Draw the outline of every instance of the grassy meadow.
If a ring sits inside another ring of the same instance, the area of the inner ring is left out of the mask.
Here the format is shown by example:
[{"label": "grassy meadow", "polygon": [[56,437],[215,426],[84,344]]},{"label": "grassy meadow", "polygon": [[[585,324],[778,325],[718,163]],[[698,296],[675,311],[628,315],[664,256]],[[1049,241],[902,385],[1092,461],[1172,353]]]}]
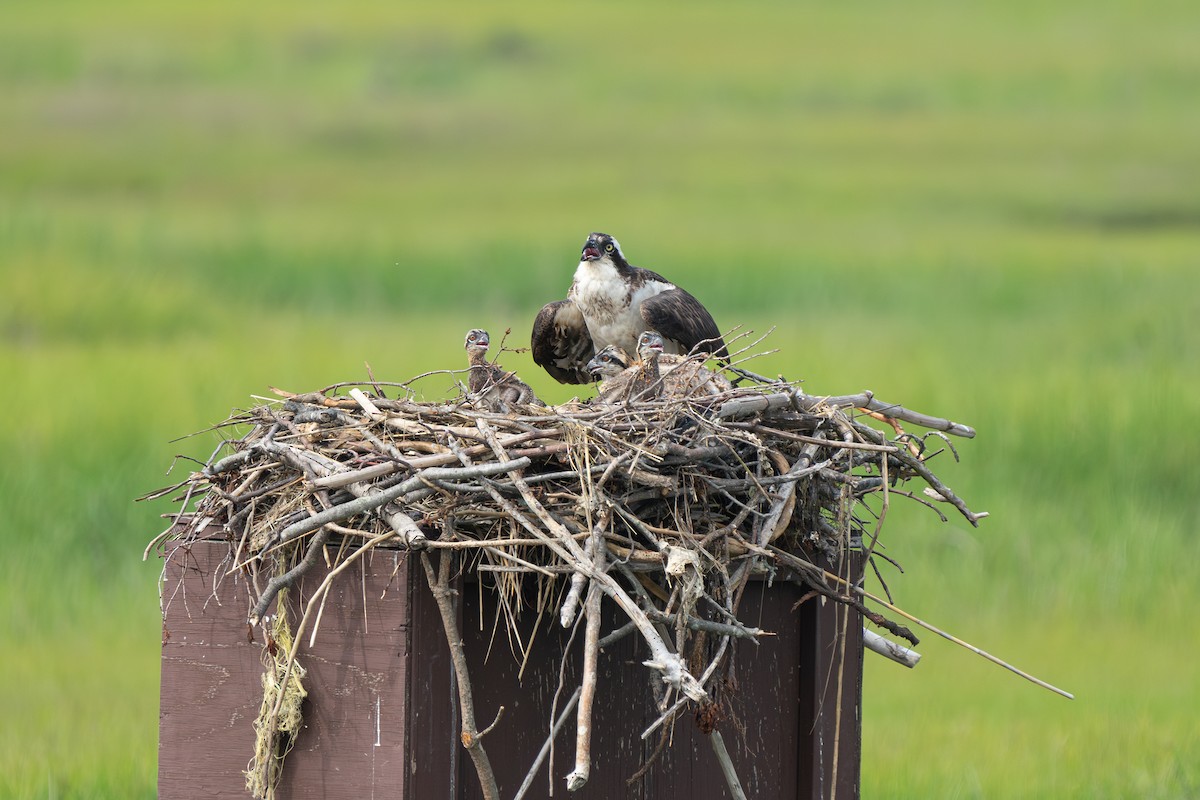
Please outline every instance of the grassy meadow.
[{"label": "grassy meadow", "polygon": [[[632,261],[677,279],[708,305],[723,328],[774,329],[756,370],[802,379],[811,393],[860,391],[973,425],[980,433],[936,469],[976,509],[992,512],[978,529],[895,500],[882,539],[907,572],[888,576],[900,606],[1078,695],[1069,702],[928,634],[914,671],[868,656],[863,774],[864,797],[1177,798],[1200,796],[1200,672],[1197,426],[1200,408],[1200,110],[1200,13],[1175,0],[1081,2],[782,4],[481,4],[151,3],[9,3],[0,20],[0,374],[8,404],[0,436],[0,798],[155,796],[159,634],[155,564],[140,557],[171,505],[132,500],[162,485],[175,454],[205,459],[219,441],[212,433],[181,440],[278,386],[300,391],[367,376],[396,380],[462,364],[462,333],[478,325],[523,347],[536,309],[564,294],[587,231],[615,233]],[[551,402],[571,397],[520,352],[503,358]],[[429,400],[453,393],[451,376],[421,382]]]}]

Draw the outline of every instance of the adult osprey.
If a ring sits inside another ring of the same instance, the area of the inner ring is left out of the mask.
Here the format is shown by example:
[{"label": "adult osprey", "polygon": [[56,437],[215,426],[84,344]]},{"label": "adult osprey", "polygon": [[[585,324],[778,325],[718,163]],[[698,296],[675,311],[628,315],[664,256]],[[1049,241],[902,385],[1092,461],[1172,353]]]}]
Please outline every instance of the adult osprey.
[{"label": "adult osprey", "polygon": [[561,383],[588,384],[592,379],[586,365],[594,354],[610,344],[635,353],[639,335],[646,330],[654,330],[663,335],[665,353],[686,354],[694,349],[726,358],[727,352],[719,331],[711,315],[696,298],[655,272],[630,265],[613,236],[596,232],[587,237],[567,299],[545,305],[535,319],[531,338],[533,359]]}]

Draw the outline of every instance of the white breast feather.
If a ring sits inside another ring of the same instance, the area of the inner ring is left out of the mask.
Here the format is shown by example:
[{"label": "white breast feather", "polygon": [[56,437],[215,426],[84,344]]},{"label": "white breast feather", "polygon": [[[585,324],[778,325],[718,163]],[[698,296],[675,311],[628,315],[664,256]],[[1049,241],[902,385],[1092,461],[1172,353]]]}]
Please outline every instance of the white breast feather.
[{"label": "white breast feather", "polygon": [[626,304],[627,285],[610,260],[605,258],[595,261],[580,261],[571,290],[571,297],[582,312],[597,352],[608,344],[615,344],[630,352],[635,352],[637,341],[644,325],[638,309],[643,301],[664,291],[674,288],[672,284],[649,280],[633,293],[630,304]]}]

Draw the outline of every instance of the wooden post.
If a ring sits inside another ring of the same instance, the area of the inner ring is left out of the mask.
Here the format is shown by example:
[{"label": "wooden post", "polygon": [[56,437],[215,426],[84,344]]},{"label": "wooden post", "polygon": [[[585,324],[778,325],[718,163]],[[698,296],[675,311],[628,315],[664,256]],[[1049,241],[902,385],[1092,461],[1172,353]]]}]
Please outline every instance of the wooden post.
[{"label": "wooden post", "polygon": [[[480,797],[477,779],[460,743],[450,662],[440,620],[417,561],[397,551],[378,549],[334,583],[313,648],[305,641],[298,656],[308,671],[304,727],[285,763],[280,798],[390,797],[408,800]],[[749,797],[856,798],[859,784],[862,652],[861,620],[842,606],[815,598],[792,610],[802,592],[790,584],[752,583],[739,614],[751,624],[779,633],[756,646],[740,640],[734,648],[734,685],[724,690],[730,713],[720,730]],[[160,723],[159,798],[247,797],[242,773],[253,751],[253,721],[261,701],[262,643],[249,641],[245,619],[250,600],[243,576],[227,573],[229,547],[224,542],[202,542],[171,552],[166,567]],[[728,790],[710,746],[688,714],[676,721],[672,742],[641,783],[627,788],[625,781],[655,748],[657,733],[643,741],[639,734],[654,719],[649,682],[657,676],[640,664],[648,656],[634,635],[600,652],[592,747],[593,767],[590,782],[571,798],[728,797]],[[523,672],[512,652],[491,591],[468,582],[457,597],[480,725],[490,722],[503,704],[506,716],[486,742],[502,796],[513,796],[546,738],[565,633],[551,614],[538,621],[528,608],[521,618],[520,639],[534,642]],[[550,772],[557,796],[567,797],[562,779],[573,767],[574,724],[558,737]],[[560,710],[578,684],[581,653],[576,648],[566,667]],[[295,614],[325,574],[320,565],[290,597]],[[605,634],[622,622],[607,599],[602,608]],[[546,796],[544,765],[528,797]]]}]

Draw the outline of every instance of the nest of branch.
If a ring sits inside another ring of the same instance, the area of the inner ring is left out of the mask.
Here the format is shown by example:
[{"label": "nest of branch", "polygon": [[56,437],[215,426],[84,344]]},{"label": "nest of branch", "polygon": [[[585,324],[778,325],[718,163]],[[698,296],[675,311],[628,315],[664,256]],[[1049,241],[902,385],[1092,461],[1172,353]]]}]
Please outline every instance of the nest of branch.
[{"label": "nest of branch", "polygon": [[[341,567],[381,545],[419,551],[434,595],[449,608],[448,565],[474,572],[497,592],[506,614],[520,614],[522,580],[535,579],[551,590],[535,592],[565,626],[584,620],[584,680],[579,695],[577,765],[567,783],[576,787],[587,781],[589,725],[601,597],[611,598],[630,620],[616,635],[634,632],[645,641],[647,667],[662,674],[661,724],[691,705],[703,711],[720,679],[730,639],[765,634],[738,618],[738,606],[749,576],[766,571],[866,612],[856,588],[824,568],[860,548],[871,563],[882,504],[864,502],[870,495],[911,497],[941,515],[940,507],[953,507],[974,525],[980,519],[929,469],[929,457],[952,449],[945,434],[974,435],[964,426],[877,401],[870,393],[838,397],[813,397],[791,385],[754,377],[721,394],[602,404],[573,402],[556,407],[523,407],[504,415],[478,409],[465,396],[445,404],[386,398],[381,384],[341,385],[252,408],[222,424],[236,432],[201,470],[159,494],[183,490],[181,522],[151,543],[162,549],[223,536],[260,593],[247,618],[261,625],[278,593],[314,565],[332,537]],[[487,791],[487,762],[470,709],[470,682],[461,682],[464,739]],[[707,642],[702,659],[688,650],[690,638],[702,632]],[[873,613],[871,619],[912,640],[910,632]],[[920,435],[903,431],[902,421],[929,428]],[[452,607],[445,619],[448,639],[454,639]]]}]

